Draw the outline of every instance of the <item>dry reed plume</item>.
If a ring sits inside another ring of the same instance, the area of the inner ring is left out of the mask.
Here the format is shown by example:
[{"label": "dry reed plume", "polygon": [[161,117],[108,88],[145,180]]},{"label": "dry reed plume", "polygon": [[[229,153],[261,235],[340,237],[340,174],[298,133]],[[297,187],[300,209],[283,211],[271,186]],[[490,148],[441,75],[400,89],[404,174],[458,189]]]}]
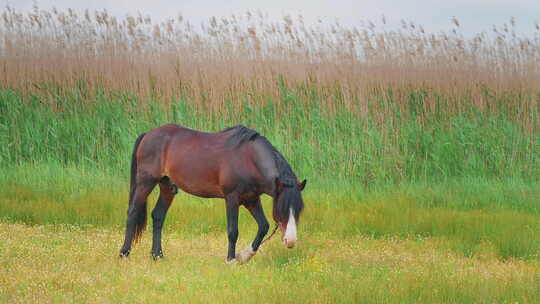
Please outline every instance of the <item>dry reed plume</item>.
[{"label": "dry reed plume", "polygon": [[[454,19],[454,29],[448,33],[431,34],[412,22],[404,22],[399,30],[380,30],[370,21],[360,28],[350,28],[335,24],[305,25],[301,16],[296,17],[284,16],[280,22],[270,21],[261,13],[210,19],[199,27],[179,16],[159,23],[140,15],[118,19],[105,11],[83,12],[34,9],[26,12],[20,12],[8,7],[1,12],[0,25],[0,86],[43,95],[63,95],[77,88],[91,94],[97,90],[130,92],[140,97],[151,97],[165,101],[181,95],[196,105],[203,104],[212,110],[222,110],[225,102],[239,103],[247,97],[258,102],[271,98],[280,102],[279,76],[290,87],[306,85],[328,101],[329,110],[340,104],[362,112],[367,111],[367,98],[387,98],[388,88],[392,88],[392,98],[400,102],[409,95],[412,87],[426,91],[424,107],[433,107],[439,93],[445,96],[454,111],[460,111],[460,102],[473,103],[483,110],[487,105],[488,95],[504,95],[509,92],[535,95],[540,85],[540,29],[538,25],[532,37],[521,37],[514,32],[514,19],[489,33],[480,33],[471,38],[465,38],[459,33],[460,22]],[[507,105],[521,108],[526,112],[538,113],[538,101]]]}]

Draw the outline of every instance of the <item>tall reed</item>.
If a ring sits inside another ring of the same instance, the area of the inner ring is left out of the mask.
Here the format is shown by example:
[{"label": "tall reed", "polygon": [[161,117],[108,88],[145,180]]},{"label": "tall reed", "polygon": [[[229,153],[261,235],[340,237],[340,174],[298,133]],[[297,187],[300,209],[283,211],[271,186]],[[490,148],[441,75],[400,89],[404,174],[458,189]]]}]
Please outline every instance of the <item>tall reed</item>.
[{"label": "tall reed", "polygon": [[[392,97],[405,109],[411,86],[437,92],[445,96],[450,111],[460,111],[465,103],[474,105],[480,109],[498,110],[499,106],[489,103],[489,96],[505,97],[508,92],[529,95],[533,100],[523,103],[523,99],[505,101],[503,106],[518,107],[524,111],[518,119],[528,128],[534,128],[530,113],[538,117],[537,90],[540,84],[540,27],[528,38],[515,33],[513,20],[490,33],[482,32],[469,39],[461,36],[459,20],[454,20],[454,28],[447,33],[429,34],[420,25],[404,21],[400,29],[387,30],[382,19],[379,25],[369,22],[360,27],[346,27],[339,24],[306,25],[301,17],[284,16],[281,21],[273,21],[261,14],[233,15],[219,19],[211,18],[200,26],[192,24],[181,16],[156,23],[148,16],[128,16],[121,20],[105,11],[84,12],[35,9],[21,12],[8,7],[1,12],[0,25],[0,84],[5,88],[21,88],[25,91],[48,96],[69,95],[74,87],[91,96],[99,89],[129,92],[140,97],[151,97],[164,102],[181,95],[198,107],[206,106],[219,113],[231,102],[236,110],[248,96],[251,102],[261,103],[270,98],[279,103],[280,90],[279,75],[289,85],[307,84],[329,100],[323,105],[331,109],[342,105],[365,112],[368,99],[389,95],[388,87],[392,89]],[[438,94],[429,95],[425,107],[433,108]]]},{"label": "tall reed", "polygon": [[460,22],[454,19],[454,29],[447,33],[431,34],[415,23],[403,22],[401,29],[387,30],[372,23],[356,28],[333,24],[305,25],[301,17],[284,16],[282,21],[271,21],[262,14],[233,15],[227,18],[211,18],[199,28],[181,17],[155,23],[147,16],[128,16],[121,20],[103,11],[85,12],[32,9],[23,13],[8,7],[0,13],[0,122],[0,162],[2,166],[47,160],[79,164],[86,163],[123,169],[135,135],[163,123],[174,122],[213,132],[233,124],[245,124],[264,133],[307,175],[337,177],[363,185],[400,183],[410,181],[471,176],[502,178],[513,177],[537,180],[540,175],[539,136],[540,86],[540,28],[527,38],[514,32],[514,19],[490,33],[480,33],[472,38],[465,38],[459,33]]}]

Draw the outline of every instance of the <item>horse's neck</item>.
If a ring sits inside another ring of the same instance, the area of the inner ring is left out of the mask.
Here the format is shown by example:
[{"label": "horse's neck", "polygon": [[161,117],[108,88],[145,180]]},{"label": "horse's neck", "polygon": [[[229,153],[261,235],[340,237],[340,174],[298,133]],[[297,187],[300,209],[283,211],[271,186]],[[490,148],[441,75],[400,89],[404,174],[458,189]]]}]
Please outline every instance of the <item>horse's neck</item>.
[{"label": "horse's neck", "polygon": [[264,138],[253,141],[253,145],[255,154],[255,158],[257,165],[264,180],[262,183],[264,188],[263,192],[273,197],[275,196],[276,178],[277,178],[283,183],[289,184],[295,181],[296,177],[292,171],[290,166],[280,153]]}]

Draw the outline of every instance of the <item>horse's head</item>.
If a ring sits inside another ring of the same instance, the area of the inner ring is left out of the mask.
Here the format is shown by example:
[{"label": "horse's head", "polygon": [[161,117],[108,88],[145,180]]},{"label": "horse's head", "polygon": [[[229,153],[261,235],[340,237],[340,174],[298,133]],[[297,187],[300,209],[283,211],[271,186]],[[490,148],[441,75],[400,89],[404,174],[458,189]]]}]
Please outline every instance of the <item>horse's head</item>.
[{"label": "horse's head", "polygon": [[300,183],[295,182],[293,183],[285,183],[276,178],[276,195],[274,199],[273,214],[274,219],[278,224],[282,233],[282,238],[286,247],[291,248],[296,244],[297,238],[297,225],[301,213],[304,207],[301,192],[304,188],[306,184],[306,180]]}]

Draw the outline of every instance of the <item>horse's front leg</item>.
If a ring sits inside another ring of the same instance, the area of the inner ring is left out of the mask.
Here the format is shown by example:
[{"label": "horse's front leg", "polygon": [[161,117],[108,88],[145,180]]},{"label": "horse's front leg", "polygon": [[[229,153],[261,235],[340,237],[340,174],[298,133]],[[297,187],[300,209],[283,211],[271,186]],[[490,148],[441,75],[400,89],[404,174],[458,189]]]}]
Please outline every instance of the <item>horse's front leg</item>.
[{"label": "horse's front leg", "polygon": [[244,250],[239,253],[236,258],[240,263],[244,263],[250,260],[255,254],[261,244],[264,237],[267,233],[269,229],[269,224],[264,213],[259,196],[255,199],[247,203],[246,207],[250,212],[256,221],[258,225],[258,231],[256,236],[253,242]]},{"label": "horse's front leg", "polygon": [[226,207],[227,223],[228,245],[228,249],[227,262],[234,262],[235,258],[236,243],[238,238],[238,223],[239,201],[238,196],[234,194],[226,195]]}]

